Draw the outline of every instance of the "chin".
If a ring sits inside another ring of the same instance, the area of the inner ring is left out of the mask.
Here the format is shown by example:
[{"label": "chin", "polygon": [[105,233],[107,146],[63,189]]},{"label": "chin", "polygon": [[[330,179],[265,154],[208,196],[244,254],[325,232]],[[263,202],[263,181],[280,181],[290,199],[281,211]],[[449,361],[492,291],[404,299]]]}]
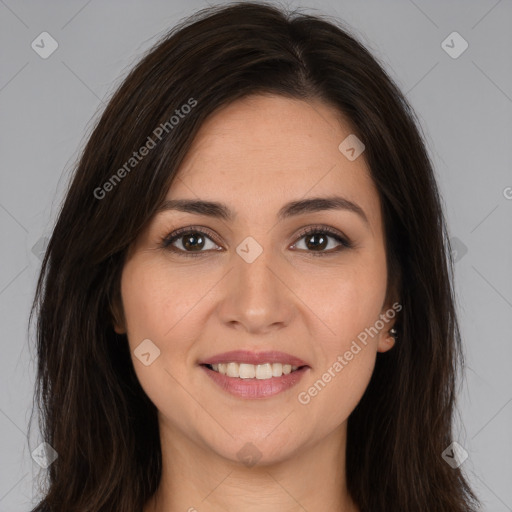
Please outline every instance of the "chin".
[{"label": "chin", "polygon": [[287,432],[281,435],[271,433],[269,436],[266,430],[258,435],[247,435],[247,433],[237,435],[229,444],[220,446],[211,446],[211,449],[220,456],[242,467],[252,468],[269,466],[281,463],[293,457],[299,450],[302,445],[301,441],[297,439],[291,439]]}]

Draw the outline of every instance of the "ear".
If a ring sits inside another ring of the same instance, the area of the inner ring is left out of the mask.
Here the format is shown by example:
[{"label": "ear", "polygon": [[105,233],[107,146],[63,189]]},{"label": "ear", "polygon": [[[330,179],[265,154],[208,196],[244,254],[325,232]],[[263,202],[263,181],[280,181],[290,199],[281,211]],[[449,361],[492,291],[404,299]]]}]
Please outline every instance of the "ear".
[{"label": "ear", "polygon": [[393,327],[396,331],[396,322],[399,311],[402,309],[402,306],[397,300],[391,304],[389,303],[382,309],[380,317],[381,320],[384,325],[383,326],[379,333],[378,345],[377,350],[383,353],[394,347],[397,335],[390,332]]},{"label": "ear", "polygon": [[126,325],[121,299],[117,293],[117,295],[113,302],[110,303],[110,309],[114,331],[118,334],[126,334]]},{"label": "ear", "polygon": [[392,348],[395,344],[395,337],[389,332],[393,325],[388,323],[380,334],[377,351],[382,353],[386,352]]},{"label": "ear", "polygon": [[124,327],[116,323],[114,323],[113,327],[115,332],[120,335],[125,334],[126,334],[126,331]]}]

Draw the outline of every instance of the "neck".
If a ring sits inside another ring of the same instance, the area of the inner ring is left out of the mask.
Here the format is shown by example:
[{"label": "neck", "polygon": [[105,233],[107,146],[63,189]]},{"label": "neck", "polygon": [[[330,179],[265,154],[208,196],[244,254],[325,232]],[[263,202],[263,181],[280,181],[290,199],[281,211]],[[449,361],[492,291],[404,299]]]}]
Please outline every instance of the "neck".
[{"label": "neck", "polygon": [[229,460],[190,439],[161,420],[160,429],[162,452],[162,476],[157,491],[144,508],[144,512],[222,512],[241,509],[247,512],[300,512],[316,510],[326,510],[340,512],[359,512],[346,489],[345,457],[346,439],[346,422],[315,445],[303,447],[285,460],[279,460],[263,465],[255,464],[251,468],[238,461]]}]

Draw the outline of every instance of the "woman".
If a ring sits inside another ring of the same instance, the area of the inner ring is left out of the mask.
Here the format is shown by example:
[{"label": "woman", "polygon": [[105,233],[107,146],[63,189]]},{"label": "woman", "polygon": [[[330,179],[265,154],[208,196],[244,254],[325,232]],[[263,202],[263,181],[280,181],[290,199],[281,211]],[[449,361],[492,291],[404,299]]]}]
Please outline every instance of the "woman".
[{"label": "woman", "polygon": [[38,396],[44,439],[59,455],[49,467],[49,487],[34,512],[105,511],[331,510],[347,512],[426,511],[473,511],[479,505],[458,464],[448,464],[442,455],[451,444],[457,373],[463,358],[452,289],[449,241],[433,171],[410,106],[376,60],[348,31],[319,16],[290,15],[265,4],[243,2],[201,11],[166,35],[133,69],[112,98],[89,139],[77,167],[44,258],[32,313],[37,313]]}]

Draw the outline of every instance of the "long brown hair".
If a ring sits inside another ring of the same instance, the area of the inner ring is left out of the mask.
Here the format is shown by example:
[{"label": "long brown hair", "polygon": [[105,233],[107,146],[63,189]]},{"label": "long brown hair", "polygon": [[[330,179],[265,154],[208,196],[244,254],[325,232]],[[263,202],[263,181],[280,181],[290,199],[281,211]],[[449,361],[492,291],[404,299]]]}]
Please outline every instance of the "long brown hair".
[{"label": "long brown hair", "polygon": [[36,313],[37,377],[35,393],[43,438],[59,455],[46,471],[44,497],[31,512],[139,512],[158,486],[161,475],[161,452],[156,408],[141,388],[133,368],[126,336],[114,332],[112,316],[120,310],[120,278],[127,250],[160,206],[199,127],[218,108],[250,94],[271,93],[293,98],[323,100],[351,122],[355,134],[366,144],[364,155],[379,193],[385,226],[389,292],[396,293],[403,308],[397,321],[398,341],[392,351],[378,355],[374,372],[365,394],[348,420],[347,469],[348,489],[362,512],[410,511],[473,512],[479,504],[460,468],[452,469],[440,455],[452,441],[452,420],[463,355],[453,296],[453,265],[439,193],[414,111],[383,68],[341,22],[258,3],[242,2],[203,9],[167,33],[135,66],[112,97],[91,134],[76,167],[45,254],[30,317]]}]

